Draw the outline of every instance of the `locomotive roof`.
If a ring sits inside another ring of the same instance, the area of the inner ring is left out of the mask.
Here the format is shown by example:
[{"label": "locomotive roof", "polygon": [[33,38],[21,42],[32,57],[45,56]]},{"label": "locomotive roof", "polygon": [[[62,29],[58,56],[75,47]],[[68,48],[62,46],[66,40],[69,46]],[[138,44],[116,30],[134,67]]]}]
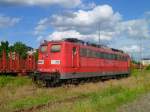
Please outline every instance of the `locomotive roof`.
[{"label": "locomotive roof", "polygon": [[93,43],[85,42],[85,41],[74,38],[67,38],[60,40],[56,40],[46,41],[46,39],[42,45],[44,45],[49,42],[68,42],[80,44],[94,47],[98,48],[109,49],[115,52],[122,53],[124,53],[124,51],[118,49],[110,48],[105,45],[100,44],[100,45]]}]

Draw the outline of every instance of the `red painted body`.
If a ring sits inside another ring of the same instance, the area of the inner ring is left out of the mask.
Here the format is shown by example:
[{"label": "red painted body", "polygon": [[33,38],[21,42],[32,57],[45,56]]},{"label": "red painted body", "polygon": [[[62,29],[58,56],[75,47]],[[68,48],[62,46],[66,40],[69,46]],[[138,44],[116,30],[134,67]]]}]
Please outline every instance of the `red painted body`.
[{"label": "red painted body", "polygon": [[26,59],[22,59],[17,53],[14,53],[10,52],[8,58],[6,55],[5,51],[3,51],[2,56],[0,59],[0,73],[4,74],[11,73],[19,74],[24,75],[28,73],[34,72],[36,69],[36,65],[37,67],[36,63],[35,58],[33,55],[28,55]]},{"label": "red painted body", "polygon": [[[91,77],[108,75],[125,74],[129,74],[130,72],[130,57],[126,54],[121,52],[115,51],[109,48],[100,48],[89,45],[83,45],[85,44],[71,42],[65,41],[48,41],[50,42],[45,42],[40,46],[39,51],[38,70],[44,77],[44,75],[48,75],[50,76],[54,74],[52,73],[59,73],[60,75],[60,79],[80,78],[87,77]],[[51,52],[52,46],[54,45],[60,45],[61,47],[59,52]],[[45,47],[45,51],[43,52],[40,50],[44,47],[43,46]],[[107,57],[109,55],[113,56],[111,58]],[[86,50],[82,52],[83,48],[84,49]],[[83,52],[85,52],[85,56],[84,54]]]}]

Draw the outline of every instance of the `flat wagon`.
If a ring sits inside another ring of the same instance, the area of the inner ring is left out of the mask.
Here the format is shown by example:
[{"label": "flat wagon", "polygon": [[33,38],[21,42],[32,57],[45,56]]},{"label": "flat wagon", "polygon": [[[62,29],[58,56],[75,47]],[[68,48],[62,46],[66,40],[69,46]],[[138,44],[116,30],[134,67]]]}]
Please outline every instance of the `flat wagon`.
[{"label": "flat wagon", "polygon": [[22,75],[26,75],[26,74],[34,72],[36,69],[36,65],[37,67],[35,57],[32,55],[27,55],[27,57],[28,58],[24,59],[19,56],[20,55],[14,52],[11,52],[7,55],[5,51],[6,50],[3,50],[2,55],[0,58],[0,74],[11,74]]}]

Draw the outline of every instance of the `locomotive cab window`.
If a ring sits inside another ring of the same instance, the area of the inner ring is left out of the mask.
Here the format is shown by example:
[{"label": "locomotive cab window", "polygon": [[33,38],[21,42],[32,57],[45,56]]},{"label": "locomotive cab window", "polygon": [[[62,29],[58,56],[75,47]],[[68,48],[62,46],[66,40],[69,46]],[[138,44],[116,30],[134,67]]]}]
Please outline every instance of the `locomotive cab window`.
[{"label": "locomotive cab window", "polygon": [[60,52],[61,50],[61,45],[52,45],[51,48],[51,52]]},{"label": "locomotive cab window", "polygon": [[48,47],[46,46],[41,46],[40,50],[42,53],[46,52]]}]

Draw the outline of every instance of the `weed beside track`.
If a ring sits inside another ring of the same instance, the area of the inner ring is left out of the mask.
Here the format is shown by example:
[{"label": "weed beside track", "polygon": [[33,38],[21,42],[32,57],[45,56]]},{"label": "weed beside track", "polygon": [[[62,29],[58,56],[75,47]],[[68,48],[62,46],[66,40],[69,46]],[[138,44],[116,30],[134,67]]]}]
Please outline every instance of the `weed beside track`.
[{"label": "weed beside track", "polygon": [[134,101],[134,100],[142,95],[150,92],[150,71],[143,71],[142,73],[138,71],[134,71],[131,77],[118,80],[113,80],[103,81],[105,82],[100,81],[95,83],[89,83],[79,84],[78,86],[72,85],[68,86],[63,86],[55,88],[39,88],[35,85],[32,82],[32,80],[26,77],[6,77],[4,76],[0,77],[0,108],[1,112],[70,112],[70,110],[73,112],[116,112],[117,108],[118,108],[124,104]]}]

